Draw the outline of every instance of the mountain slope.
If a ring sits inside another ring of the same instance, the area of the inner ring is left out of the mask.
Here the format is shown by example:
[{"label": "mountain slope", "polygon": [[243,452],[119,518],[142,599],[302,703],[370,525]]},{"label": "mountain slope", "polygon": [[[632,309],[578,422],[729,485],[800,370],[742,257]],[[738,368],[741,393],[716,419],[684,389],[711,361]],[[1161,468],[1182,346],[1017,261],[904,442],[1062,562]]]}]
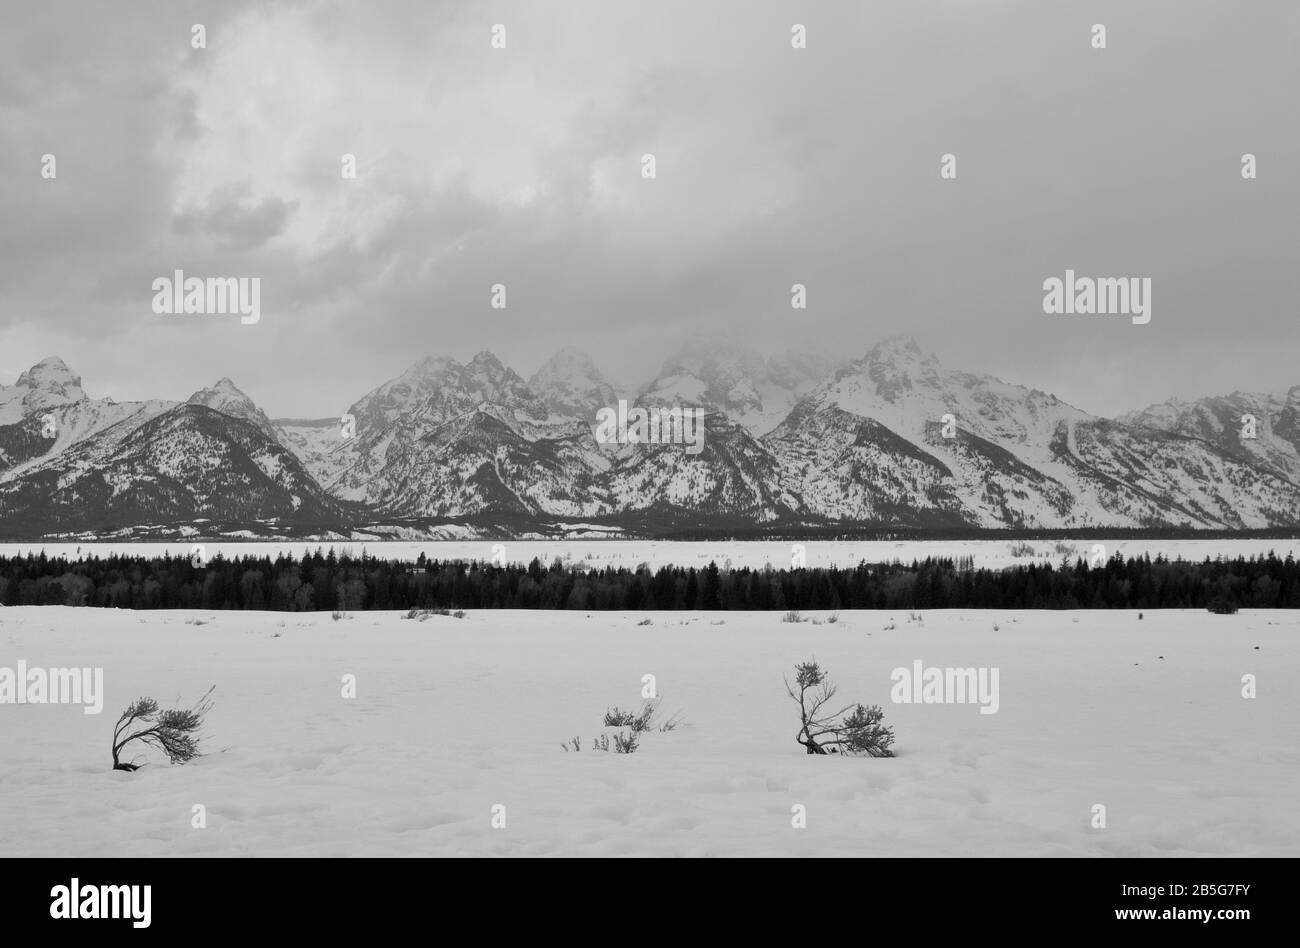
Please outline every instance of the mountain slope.
[{"label": "mountain slope", "polygon": [[702,334],[691,339],[666,362],[654,380],[642,389],[638,402],[643,404],[678,405],[703,407],[721,413],[759,437],[771,430],[785,417],[798,401],[831,373],[832,365],[827,358],[805,353],[788,353],[766,360],[749,347],[716,334]]},{"label": "mountain slope", "polygon": [[37,523],[44,530],[108,530],[126,526],[203,518],[230,521],[279,519],[311,523],[338,523],[347,516],[339,504],[324,494],[293,455],[250,422],[200,405],[185,404],[175,407],[125,432],[109,429],[79,443],[64,454],[0,486],[0,517],[9,530]]},{"label": "mountain slope", "polygon": [[[1300,483],[1300,385],[1280,394],[1258,394],[1235,392],[1230,395],[1203,398],[1190,403],[1172,400],[1121,416],[1119,421],[1130,426],[1152,429],[1199,440],[1212,445],[1222,453],[1246,463],[1269,469],[1295,483]],[[1248,416],[1255,418],[1254,438],[1246,436]]]},{"label": "mountain slope", "polygon": [[119,403],[109,399],[92,399],[81,388],[81,378],[58,357],[49,357],[39,362],[21,375],[13,386],[0,386],[0,483],[15,478],[33,466],[60,455],[83,440],[110,429],[125,432],[172,407],[174,403],[161,400]]},{"label": "mountain slope", "polygon": [[230,416],[247,420],[259,428],[269,439],[278,440],[279,436],[276,427],[257,405],[228,378],[222,378],[214,386],[197,391],[188,398],[188,404],[202,405]]},{"label": "mountain slope", "polygon": [[935,522],[986,527],[1194,526],[1235,528],[1300,522],[1300,492],[1296,486],[1202,441],[1157,434],[1130,425],[1098,419],[1042,392],[1008,384],[991,376],[946,370],[912,340],[895,338],[882,343],[818,388],[763,442],[781,462],[790,490],[803,496],[807,511],[838,519]]},{"label": "mountain slope", "polygon": [[557,415],[594,420],[597,412],[600,408],[614,405],[619,400],[615,388],[600,371],[586,353],[574,348],[565,348],[556,353],[528,380],[528,387],[548,410]]},{"label": "mountain slope", "polygon": [[[527,381],[486,351],[464,363],[448,358],[424,358],[332,419],[272,421],[227,378],[178,405],[162,401],[122,404],[86,397],[79,377],[57,358],[45,359],[0,392],[0,531],[28,534],[97,530],[204,519],[243,523],[272,520],[339,530],[365,523],[501,516],[534,522],[601,518],[626,525],[824,523],[956,528],[1185,527],[1235,530],[1300,525],[1300,386],[1278,395],[1242,394],[1158,405],[1114,420],[1100,419],[1045,393],[982,374],[948,369],[909,338],[891,338],[835,369],[818,357],[787,354],[766,359],[716,336],[692,341],[632,401],[632,408],[700,410],[703,441],[692,443],[596,442],[597,412],[618,406],[617,390],[583,352],[562,349]],[[1241,415],[1256,416],[1257,438],[1241,438]]]}]

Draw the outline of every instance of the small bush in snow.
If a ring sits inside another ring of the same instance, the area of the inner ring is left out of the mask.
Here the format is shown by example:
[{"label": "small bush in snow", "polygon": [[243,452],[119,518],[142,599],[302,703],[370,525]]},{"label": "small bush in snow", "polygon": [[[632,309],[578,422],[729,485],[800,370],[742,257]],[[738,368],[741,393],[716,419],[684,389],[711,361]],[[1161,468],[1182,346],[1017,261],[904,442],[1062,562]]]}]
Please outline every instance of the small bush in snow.
[{"label": "small bush in snow", "polygon": [[624,727],[630,725],[635,719],[635,715],[629,711],[623,711],[614,706],[605,713],[603,724],[607,727]]},{"label": "small bush in snow", "polygon": [[606,711],[604,718],[604,727],[628,727],[636,734],[658,729],[661,733],[670,731],[681,725],[680,713],[661,723],[659,719],[659,708],[662,697],[645,701],[638,712],[627,711],[614,707]]},{"label": "small bush in snow", "polygon": [[425,609],[413,608],[408,611],[405,618],[410,619],[416,619],[423,621],[432,616],[448,616],[458,618],[464,618],[466,614],[463,610],[457,610],[454,614],[448,608],[439,608]]},{"label": "small bush in snow", "polygon": [[[662,697],[645,701],[638,713],[612,707],[605,712],[603,723],[606,728],[625,728],[629,730],[614,735],[614,748],[617,753],[631,753],[637,750],[643,735],[650,732],[669,733],[682,726],[684,722],[680,712],[665,720],[660,721],[659,710]],[[602,734],[592,740],[592,750],[609,752],[610,748],[610,735]],[[566,752],[571,748],[578,753],[581,749],[580,740],[576,737],[570,741],[561,743]]]},{"label": "small bush in snow", "polygon": [[211,696],[214,685],[191,709],[160,710],[157,700],[150,697],[142,697],[131,703],[121,714],[114,729],[112,749],[113,770],[135,771],[141,766],[133,761],[123,763],[121,755],[126,746],[134,741],[162,751],[171,763],[183,764],[199,756],[198,737],[205,716],[212,706]]},{"label": "small bush in snow", "polygon": [[636,624],[640,627],[653,625],[652,619],[646,618]]},{"label": "small bush in snow", "polygon": [[795,686],[786,680],[787,694],[799,705],[801,724],[795,740],[805,747],[808,754],[838,753],[876,757],[894,757],[890,747],[894,740],[893,729],[882,725],[883,712],[880,706],[848,705],[834,712],[826,711],[838,691],[816,662],[805,662],[796,666]]},{"label": "small bush in snow", "polygon": [[790,609],[782,618],[782,623],[799,623],[804,621],[797,609]]}]

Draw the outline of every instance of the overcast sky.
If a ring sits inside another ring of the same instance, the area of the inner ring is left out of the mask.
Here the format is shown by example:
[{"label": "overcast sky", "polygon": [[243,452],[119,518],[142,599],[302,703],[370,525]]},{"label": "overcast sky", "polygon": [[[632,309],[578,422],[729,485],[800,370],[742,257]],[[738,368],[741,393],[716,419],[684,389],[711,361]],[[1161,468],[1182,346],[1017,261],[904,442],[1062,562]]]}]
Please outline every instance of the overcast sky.
[{"label": "overcast sky", "polygon": [[[486,348],[526,376],[563,345],[585,348],[616,383],[645,381],[694,331],[718,329],[769,353],[796,346],[854,358],[888,335],[910,333],[948,364],[1044,389],[1096,414],[1112,414],[1165,399],[1300,385],[1299,4],[1293,0],[789,2],[527,0],[523,2],[165,3],[49,0],[9,10],[0,40],[0,384],[48,354],[63,356],[94,396],[179,398],[228,375],[273,416],[330,416],[426,354],[466,359]],[[1071,267],[1081,275],[1151,277],[1152,321],[1043,314],[1043,281]],[[188,275],[261,277],[262,320],[153,314],[151,281],[180,268]],[[790,284],[808,286],[808,310],[790,310]],[[1242,153],[1258,155],[1259,180],[1241,180]],[[508,309],[489,308],[491,284],[507,285]],[[957,180],[940,180],[943,153],[957,155]],[[357,155],[358,179],[341,179],[342,154]],[[1091,24],[1106,24],[1108,49],[1091,48]],[[790,47],[793,23],[807,25],[807,49]],[[43,154],[57,156],[57,179],[41,179]],[[657,179],[641,178],[642,154],[656,155]],[[191,49],[193,23],[205,24],[207,49]],[[506,50],[490,48],[495,23],[506,25]]]}]

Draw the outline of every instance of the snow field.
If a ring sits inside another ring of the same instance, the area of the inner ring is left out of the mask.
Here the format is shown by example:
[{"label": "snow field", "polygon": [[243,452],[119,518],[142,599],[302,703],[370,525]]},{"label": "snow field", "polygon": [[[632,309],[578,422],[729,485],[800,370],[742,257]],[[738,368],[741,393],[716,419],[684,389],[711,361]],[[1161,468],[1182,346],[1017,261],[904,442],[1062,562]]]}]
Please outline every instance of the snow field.
[{"label": "snow field", "polygon": [[[1300,854],[1300,752],[1293,737],[1300,709],[1299,615],[1249,610],[1232,617],[1196,612],[975,612],[841,612],[836,624],[784,623],[780,613],[592,613],[500,611],[410,621],[398,613],[356,613],[335,622],[328,613],[142,612],[52,607],[0,609],[0,666],[103,666],[105,713],[89,717],[77,706],[0,705],[0,852],[14,856],[439,855],[1235,856]],[[880,703],[897,735],[895,760],[807,756],[794,741],[798,710],[785,694],[782,675],[814,656],[838,684],[844,702]],[[139,694],[188,705],[214,683],[216,704],[205,731],[206,756],[184,767],[156,761],[134,774],[110,771],[109,740],[119,710]],[[890,671],[919,659],[927,665],[1000,668],[1000,710],[983,716],[976,705],[891,704]],[[589,750],[607,707],[636,708],[643,675],[654,674],[665,712],[682,711],[687,725],[673,733],[649,733],[631,756]],[[1258,677],[1258,698],[1242,698],[1241,675]],[[343,675],[357,676],[357,698],[341,698]],[[206,806],[207,829],[191,828],[193,805]],[[1106,829],[1089,825],[1097,802],[1107,807]],[[790,825],[795,804],[806,807],[806,830]],[[490,826],[496,804],[506,806],[505,829]],[[560,748],[579,734],[581,754]]]}]

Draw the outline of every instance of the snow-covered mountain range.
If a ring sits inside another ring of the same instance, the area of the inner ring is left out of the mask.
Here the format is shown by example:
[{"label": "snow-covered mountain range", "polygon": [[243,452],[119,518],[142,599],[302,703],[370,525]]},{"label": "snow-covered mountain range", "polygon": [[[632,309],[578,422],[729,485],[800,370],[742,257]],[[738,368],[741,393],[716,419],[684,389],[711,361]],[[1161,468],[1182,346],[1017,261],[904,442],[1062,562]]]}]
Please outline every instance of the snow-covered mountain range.
[{"label": "snow-covered mountain range", "polygon": [[[377,524],[427,524],[493,515],[568,523],[835,524],[949,528],[1185,527],[1229,530],[1300,526],[1300,390],[1166,402],[1113,419],[1097,418],[1046,393],[944,366],[907,337],[890,338],[848,363],[795,352],[767,359],[741,345],[712,336],[691,341],[641,388],[619,388],[581,351],[564,348],[527,380],[485,351],[463,364],[449,357],[425,358],[326,419],[272,420],[227,377],[180,403],[159,400],[123,403],[86,396],[79,377],[58,358],[44,359],[0,391],[0,535],[88,534],[162,524],[218,522],[268,536],[285,525],[344,532]],[[678,443],[600,443],[596,415],[621,401],[640,409],[703,408],[703,449],[693,453]]]}]

